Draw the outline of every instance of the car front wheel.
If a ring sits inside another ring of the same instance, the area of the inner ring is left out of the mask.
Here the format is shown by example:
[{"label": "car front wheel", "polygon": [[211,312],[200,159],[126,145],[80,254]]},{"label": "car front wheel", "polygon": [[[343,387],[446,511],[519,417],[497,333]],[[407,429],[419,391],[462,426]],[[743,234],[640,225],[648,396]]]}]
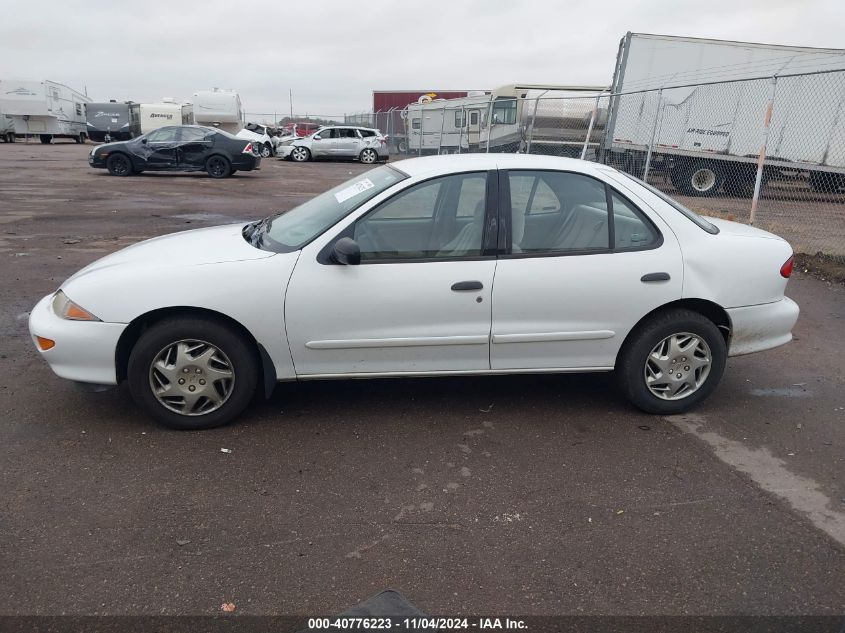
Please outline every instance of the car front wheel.
[{"label": "car front wheel", "polygon": [[272,146],[268,143],[264,143],[261,148],[260,155],[263,158],[268,158],[272,156]]},{"label": "car front wheel", "polygon": [[147,413],[168,427],[180,430],[197,430],[217,427],[233,421],[248,405],[254,393],[258,378],[258,363],[255,352],[239,333],[216,321],[187,317],[164,320],[147,330],[134,346],[130,355],[127,373],[129,387],[134,400]]},{"label": "car front wheel", "polygon": [[714,323],[700,314],[689,310],[677,309],[660,313],[638,326],[631,334],[621,350],[616,369],[620,389],[635,406],[649,413],[667,415],[681,413],[693,407],[709,396],[718,384],[726,365],[727,349],[725,339]]},{"label": "car front wheel", "polygon": [[106,166],[109,173],[114,176],[127,176],[131,175],[133,171],[131,161],[125,154],[120,153],[116,153],[109,156],[106,162]]},{"label": "car front wheel", "polygon": [[310,152],[307,148],[303,147],[295,147],[290,154],[291,159],[296,162],[307,162],[311,158]]}]

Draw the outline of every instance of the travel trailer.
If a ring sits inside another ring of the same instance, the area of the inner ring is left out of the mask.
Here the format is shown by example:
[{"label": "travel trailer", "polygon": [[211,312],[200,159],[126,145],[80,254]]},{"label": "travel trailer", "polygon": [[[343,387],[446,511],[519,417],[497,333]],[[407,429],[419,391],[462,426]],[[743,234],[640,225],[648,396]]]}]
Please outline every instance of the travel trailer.
[{"label": "travel trailer", "polygon": [[50,81],[14,80],[0,80],[0,109],[7,117],[11,117],[15,135],[19,137],[39,137],[42,143],[49,143],[56,138],[70,138],[79,143],[85,142],[87,135],[85,107],[90,100],[87,96],[62,84]]},{"label": "travel trailer", "polygon": [[140,104],[129,102],[119,103],[113,100],[108,102],[87,104],[86,110],[87,128],[88,137],[97,142],[108,142],[114,140],[128,140],[141,134],[140,119]]},{"label": "travel trailer", "polygon": [[237,134],[244,126],[244,116],[241,101],[238,93],[232,90],[213,88],[209,90],[203,90],[193,93],[193,116],[196,124],[219,128],[232,134]]},{"label": "travel trailer", "polygon": [[462,151],[486,151],[497,152],[529,151],[539,153],[567,156],[581,156],[586,130],[591,129],[591,146],[597,149],[606,120],[606,108],[600,107],[599,96],[608,91],[606,87],[585,86],[517,85],[502,86],[490,92],[475,92],[464,98],[423,102],[409,105],[403,113],[405,119],[410,152],[433,152],[450,153]]},{"label": "travel trailer", "polygon": [[[688,195],[714,195],[723,187],[727,194],[748,196],[753,192],[759,155],[763,142],[764,119],[770,115],[765,180],[784,170],[808,172],[810,185],[821,192],[845,188],[845,152],[839,139],[845,136],[845,78],[841,72],[823,72],[845,67],[845,50],[808,48],[633,33],[627,33],[620,43],[613,81],[613,96],[603,146],[604,160],[635,173],[642,171],[650,142],[654,141],[650,166],[668,173],[675,188]],[[768,106],[774,94],[774,109],[767,115]]]},{"label": "travel trailer", "polygon": [[186,125],[194,123],[191,106],[179,104],[172,100],[164,100],[163,102],[147,104],[139,104],[140,131],[143,135],[155,129],[170,125]]}]

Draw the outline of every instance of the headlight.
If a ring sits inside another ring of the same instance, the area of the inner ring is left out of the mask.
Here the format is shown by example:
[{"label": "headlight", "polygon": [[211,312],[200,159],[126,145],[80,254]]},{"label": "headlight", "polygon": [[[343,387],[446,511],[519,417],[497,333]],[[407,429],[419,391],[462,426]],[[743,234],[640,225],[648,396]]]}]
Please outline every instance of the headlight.
[{"label": "headlight", "polygon": [[100,319],[91,313],[69,299],[61,289],[54,296],[52,305],[55,314],[62,318],[69,320],[86,321],[100,321]]}]

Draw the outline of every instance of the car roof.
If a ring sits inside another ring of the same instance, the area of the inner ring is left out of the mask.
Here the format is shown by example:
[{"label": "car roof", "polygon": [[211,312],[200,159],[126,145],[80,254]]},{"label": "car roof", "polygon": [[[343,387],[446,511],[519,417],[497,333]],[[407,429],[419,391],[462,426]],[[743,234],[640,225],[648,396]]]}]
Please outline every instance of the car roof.
[{"label": "car roof", "polygon": [[455,172],[476,170],[483,171],[497,169],[566,170],[595,175],[599,175],[602,169],[613,171],[610,167],[579,159],[537,155],[496,153],[486,153],[482,154],[467,154],[421,157],[392,162],[389,164],[412,177],[419,176],[432,176]]}]

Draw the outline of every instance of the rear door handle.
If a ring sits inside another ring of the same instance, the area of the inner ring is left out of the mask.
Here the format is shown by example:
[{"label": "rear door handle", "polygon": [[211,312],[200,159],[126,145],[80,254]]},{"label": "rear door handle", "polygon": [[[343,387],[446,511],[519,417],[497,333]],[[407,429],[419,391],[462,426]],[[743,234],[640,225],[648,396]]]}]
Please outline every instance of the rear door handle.
[{"label": "rear door handle", "polygon": [[641,282],[645,283],[665,281],[670,281],[670,275],[665,272],[657,272],[655,273],[651,273],[641,276]]},{"label": "rear door handle", "polygon": [[451,287],[451,290],[457,292],[464,291],[468,291],[479,290],[483,289],[483,284],[479,281],[463,281],[454,283]]}]

